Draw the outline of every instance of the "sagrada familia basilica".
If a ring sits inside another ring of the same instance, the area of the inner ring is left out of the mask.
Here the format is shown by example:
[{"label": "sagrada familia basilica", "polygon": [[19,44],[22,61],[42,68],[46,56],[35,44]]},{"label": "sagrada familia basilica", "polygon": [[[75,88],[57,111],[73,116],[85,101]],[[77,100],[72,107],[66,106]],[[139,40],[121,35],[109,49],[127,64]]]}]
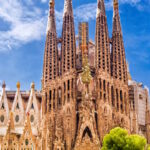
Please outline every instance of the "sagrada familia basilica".
[{"label": "sagrada familia basilica", "polygon": [[109,36],[105,9],[104,0],[98,0],[97,5],[95,41],[89,40],[88,23],[84,22],[79,22],[79,35],[75,36],[74,18],[73,13],[72,0],[65,0],[64,5],[63,21],[62,34],[60,38],[57,37],[55,17],[55,0],[50,0],[50,6],[47,29],[43,68],[42,87],[41,91],[35,90],[35,86],[32,82],[30,91],[21,91],[21,86],[18,81],[16,91],[10,91],[6,90],[6,83],[2,84],[2,96],[0,102],[0,149],[3,150],[100,150],[104,136],[113,128],[118,126],[127,129],[129,133],[143,135],[150,144],[150,117],[149,94],[148,89],[141,84],[133,81],[130,75],[126,59],[122,32],[120,20],[118,0],[113,0],[113,29],[111,39]]}]

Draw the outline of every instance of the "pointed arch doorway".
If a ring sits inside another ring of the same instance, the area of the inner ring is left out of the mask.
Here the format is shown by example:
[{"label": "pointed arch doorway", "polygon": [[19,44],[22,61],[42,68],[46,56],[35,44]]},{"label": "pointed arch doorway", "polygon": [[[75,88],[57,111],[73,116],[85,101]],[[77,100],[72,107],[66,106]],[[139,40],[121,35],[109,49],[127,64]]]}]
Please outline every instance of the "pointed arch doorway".
[{"label": "pointed arch doorway", "polygon": [[92,134],[88,126],[87,126],[83,132],[82,139],[84,139],[87,135],[91,141],[92,139]]},{"label": "pointed arch doorway", "polygon": [[87,125],[83,131],[82,136],[82,138],[79,143],[79,140],[78,143],[75,144],[77,144],[74,149],[75,150],[100,150],[100,146],[99,145],[95,140],[94,138],[93,140],[93,136],[91,131],[89,127]]}]

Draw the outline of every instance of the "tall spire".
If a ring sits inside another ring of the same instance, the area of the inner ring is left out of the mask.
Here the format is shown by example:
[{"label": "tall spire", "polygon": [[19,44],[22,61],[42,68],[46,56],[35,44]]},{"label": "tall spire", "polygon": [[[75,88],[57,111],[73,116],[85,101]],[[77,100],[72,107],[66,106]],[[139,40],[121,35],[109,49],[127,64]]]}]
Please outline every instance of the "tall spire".
[{"label": "tall spire", "polygon": [[[75,107],[75,95],[76,71],[76,42],[75,37],[74,20],[73,13],[72,0],[65,0],[64,6],[63,25],[62,36],[61,55],[61,73],[63,78],[62,79],[62,88],[63,92],[62,101],[63,101],[67,111],[64,111],[63,122],[66,127],[64,131],[64,141],[66,141],[66,149],[68,150],[72,149],[72,145],[74,140],[76,128],[76,126],[73,126],[73,122],[74,124],[76,120],[76,115],[74,114],[76,111],[74,105]],[[68,113],[69,112],[73,115],[68,115]]]},{"label": "tall spire", "polygon": [[96,20],[96,24],[95,45],[95,60],[96,74],[97,82],[96,80],[97,87],[97,91],[98,95],[97,99],[98,99],[97,103],[98,121],[98,131],[100,136],[101,134],[100,139],[103,136],[105,131],[104,132],[102,125],[101,127],[102,122],[101,115],[102,105],[107,102],[108,104],[110,101],[110,91],[109,93],[110,83],[109,85],[111,75],[110,72],[110,44],[108,30],[106,12],[105,14],[105,9],[104,0],[98,0],[97,3],[98,3],[97,10]]},{"label": "tall spire", "polygon": [[[45,48],[44,59],[43,72],[42,85],[42,89],[44,93],[43,92],[42,103],[42,108],[43,114],[49,111],[50,111],[49,106],[50,92],[54,87],[53,87],[59,75],[58,64],[58,55],[57,38],[56,28],[55,15],[55,2],[54,0],[50,0],[50,4],[49,2],[50,7],[48,21],[47,31],[46,38]],[[54,102],[52,103],[55,103],[55,99]]]},{"label": "tall spire", "polygon": [[54,0],[50,0],[49,4],[50,8],[48,20],[47,29],[47,33],[48,31],[52,31],[56,32],[56,28],[55,17],[55,11],[54,6],[55,8],[55,4]]},{"label": "tall spire", "polygon": [[63,75],[64,73],[69,71],[70,73],[71,69],[75,69],[76,55],[76,46],[75,35],[74,22],[73,11],[72,4],[72,0],[65,0],[64,9],[63,23],[62,40],[62,51],[61,55],[62,53],[61,71]]},{"label": "tall spire", "polygon": [[121,27],[119,11],[119,7],[118,0],[114,0],[113,3],[114,10],[113,21],[113,26],[112,41],[112,45],[111,62],[112,60],[111,68],[111,70],[112,68],[111,73],[114,78],[119,79],[127,83],[128,78],[127,75],[127,67],[125,53],[124,45],[123,40]]},{"label": "tall spire", "polygon": [[67,13],[67,15],[71,14],[69,15],[73,15],[72,2],[72,0],[65,0],[64,7],[64,17]]},{"label": "tall spire", "polygon": [[96,14],[97,17],[101,14],[105,15],[105,9],[104,0],[98,0],[97,4],[98,2],[97,12],[97,16]]},{"label": "tall spire", "polygon": [[113,0],[113,10],[114,8],[113,13],[113,32],[120,32],[122,34],[120,20],[119,9],[119,5],[118,0]]},{"label": "tall spire", "polygon": [[118,13],[119,11],[119,5],[118,0],[113,0],[113,6],[114,10]]},{"label": "tall spire", "polygon": [[47,34],[45,48],[44,60],[43,77],[43,86],[46,86],[49,81],[56,79],[56,78],[58,75],[58,60],[57,37],[56,29],[55,14],[55,10],[54,8],[55,4],[54,0],[50,0],[50,8],[48,20],[47,30]]},{"label": "tall spire", "polygon": [[107,20],[105,12],[105,9],[104,0],[98,0],[97,12],[96,23],[96,33],[95,37],[96,45],[96,56],[95,63],[97,71],[103,71],[109,73],[110,73],[110,51],[108,29],[107,24]]}]

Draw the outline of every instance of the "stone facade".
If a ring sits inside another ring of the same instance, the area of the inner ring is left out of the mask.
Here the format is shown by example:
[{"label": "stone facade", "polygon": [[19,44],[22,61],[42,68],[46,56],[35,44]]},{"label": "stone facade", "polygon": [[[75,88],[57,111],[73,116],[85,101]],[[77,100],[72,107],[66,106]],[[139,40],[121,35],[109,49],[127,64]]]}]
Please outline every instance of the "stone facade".
[{"label": "stone facade", "polygon": [[41,93],[35,90],[34,87],[34,83],[31,84],[31,88],[30,91],[21,91],[20,88],[20,84],[18,81],[17,86],[17,90],[15,91],[6,91],[6,87],[5,83],[3,83],[2,88],[2,96],[0,102],[0,149],[4,150],[7,149],[13,149],[17,150],[27,148],[36,148],[39,141],[40,134],[39,132],[40,128],[41,114],[41,102],[42,100]]},{"label": "stone facade", "polygon": [[150,139],[149,134],[149,132],[150,122],[148,118],[150,117],[149,115],[150,111],[149,100],[149,92],[147,88],[142,85],[142,83],[138,83],[134,81],[129,80],[129,93],[130,105],[130,109],[131,127],[131,133],[136,133],[146,137],[148,139],[148,143]]},{"label": "stone facade", "polygon": [[[150,144],[150,111],[148,97],[148,92],[136,83],[130,81],[128,86],[128,76],[126,59],[120,20],[118,0],[113,0],[114,13],[113,16],[113,29],[112,38],[109,38],[105,9],[104,0],[98,0],[97,9],[95,43],[88,39],[88,23],[80,23],[80,32],[79,36],[75,38],[74,20],[72,4],[72,0],[65,0],[64,7],[62,38],[57,37],[55,18],[55,0],[50,0],[50,6],[47,29],[43,68],[42,89],[40,92],[36,91],[34,83],[32,83],[30,91],[21,91],[19,81],[17,84],[17,89],[15,92],[11,91],[6,91],[6,86],[4,82],[2,88],[3,89],[0,104],[0,149],[12,149],[61,150],[81,150],[85,149],[90,150],[92,149],[99,150],[102,144],[102,141],[105,135],[113,128],[119,126],[125,128],[131,133],[136,133],[144,135]],[[75,45],[77,40],[79,40],[79,45]],[[61,47],[57,48],[59,43]]]}]

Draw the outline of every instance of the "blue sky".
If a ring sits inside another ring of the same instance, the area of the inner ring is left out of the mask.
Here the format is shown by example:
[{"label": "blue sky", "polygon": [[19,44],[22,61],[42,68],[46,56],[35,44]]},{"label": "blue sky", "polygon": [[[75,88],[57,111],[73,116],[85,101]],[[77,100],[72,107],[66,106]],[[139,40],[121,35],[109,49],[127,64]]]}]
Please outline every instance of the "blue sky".
[{"label": "blue sky", "polygon": [[[34,81],[37,89],[41,89],[41,82],[43,62],[43,58],[45,42],[47,21],[49,5],[48,4],[48,0],[0,0],[0,85],[4,79],[6,83],[8,88],[8,89],[15,90],[17,81],[21,81],[21,90],[29,90],[31,82]],[[120,14],[126,53],[127,60],[130,66],[130,71],[133,79],[139,82],[142,82],[150,88],[150,8],[150,0],[120,0]],[[81,21],[89,21],[89,33],[90,37],[94,42],[95,32],[95,24],[96,14],[97,0],[73,0],[74,13],[76,32],[77,34],[78,22]],[[62,18],[63,12],[64,0],[55,0],[56,12],[56,16],[57,28],[58,36],[61,36],[62,26]],[[113,13],[112,8],[112,0],[105,0],[106,7],[107,13],[107,18],[109,30],[110,38],[112,31],[112,17]]]}]

